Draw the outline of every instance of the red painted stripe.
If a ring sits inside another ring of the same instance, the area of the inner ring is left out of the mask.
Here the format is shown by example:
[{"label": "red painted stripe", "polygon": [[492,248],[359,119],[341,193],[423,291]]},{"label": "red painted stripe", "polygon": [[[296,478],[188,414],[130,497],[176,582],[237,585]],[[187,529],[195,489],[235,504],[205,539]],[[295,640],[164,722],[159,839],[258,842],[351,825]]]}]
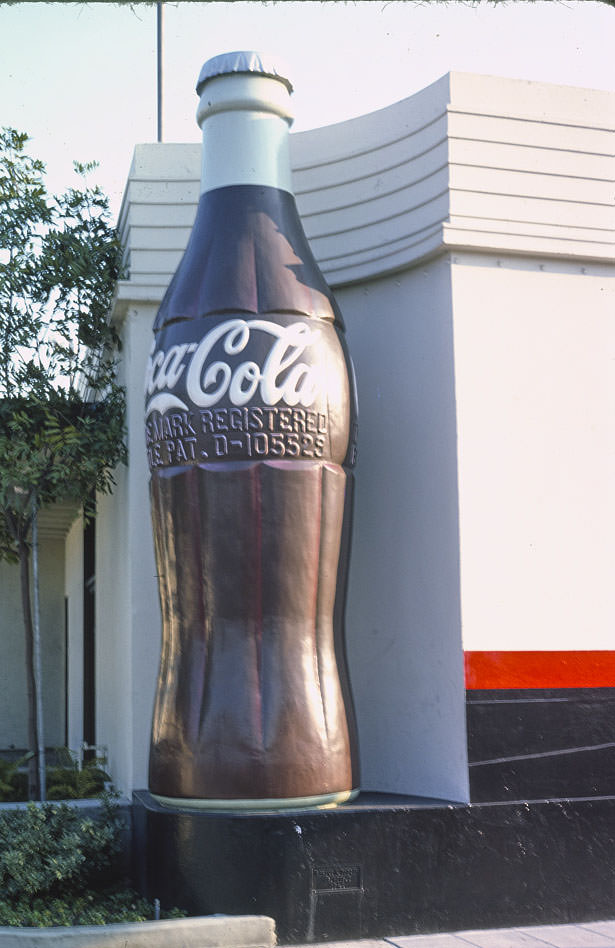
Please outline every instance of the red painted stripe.
[{"label": "red painted stripe", "polygon": [[615,651],[587,651],[465,651],[465,677],[467,689],[573,688],[596,687],[615,687]]}]

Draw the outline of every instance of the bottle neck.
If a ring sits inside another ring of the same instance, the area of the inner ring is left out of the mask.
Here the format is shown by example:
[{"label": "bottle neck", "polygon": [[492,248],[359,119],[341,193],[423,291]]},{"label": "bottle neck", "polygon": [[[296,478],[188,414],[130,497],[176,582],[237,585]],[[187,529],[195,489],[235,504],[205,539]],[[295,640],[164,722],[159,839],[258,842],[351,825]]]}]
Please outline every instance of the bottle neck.
[{"label": "bottle neck", "polygon": [[283,118],[269,113],[237,110],[212,114],[203,122],[203,137],[201,187],[201,194],[218,188],[236,185],[256,185],[272,187],[292,193],[292,182],[290,166],[288,124]]},{"label": "bottle neck", "polygon": [[218,77],[205,83],[201,91],[197,120],[203,131],[201,193],[234,185],[252,185],[272,187],[292,193],[289,148],[289,128],[292,123],[292,114],[289,107],[289,90],[283,82],[266,76],[247,74],[231,74]]}]

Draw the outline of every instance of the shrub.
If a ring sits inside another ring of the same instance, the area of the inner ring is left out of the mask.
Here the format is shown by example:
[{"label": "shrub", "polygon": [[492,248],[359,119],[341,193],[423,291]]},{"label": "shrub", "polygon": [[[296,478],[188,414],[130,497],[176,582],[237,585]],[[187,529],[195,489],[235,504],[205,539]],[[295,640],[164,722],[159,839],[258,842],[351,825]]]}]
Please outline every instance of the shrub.
[{"label": "shrub", "polygon": [[94,798],[101,794],[110,780],[109,774],[103,769],[106,764],[104,759],[98,758],[85,762],[81,768],[67,749],[63,748],[55,752],[60,762],[56,767],[47,767],[47,799],[52,800],[64,800]]},{"label": "shrub", "polygon": [[[104,795],[101,819],[85,816],[71,805],[49,803],[41,805],[30,803],[25,809],[0,813],[0,925],[33,927],[96,924],[124,921],[145,921],[154,917],[153,906],[128,887],[121,877],[122,825],[117,805],[111,795]],[[180,917],[183,913],[174,910],[162,913],[162,917]]]},{"label": "shrub", "polygon": [[20,761],[10,762],[0,758],[0,802],[15,802],[27,799],[28,782],[27,777],[27,773],[19,770]]},{"label": "shrub", "polygon": [[70,899],[58,897],[49,900],[44,898],[7,900],[0,900],[0,924],[8,926],[47,927],[82,925],[102,925],[114,922],[147,921],[154,918],[154,910],[151,904],[130,890],[113,887],[99,892],[88,890]]},{"label": "shrub", "polygon": [[[66,748],[61,748],[54,751],[58,763],[54,766],[48,766],[46,770],[47,798],[51,801],[95,798],[101,794],[110,780],[108,773],[104,769],[105,761],[99,758],[88,761],[81,767]],[[11,802],[26,801],[28,796],[28,780],[25,765],[33,754],[28,754],[16,761],[10,762],[0,758],[0,802]]]},{"label": "shrub", "polygon": [[83,816],[79,811],[65,804],[45,804],[39,807],[32,803],[24,810],[0,814],[0,891],[9,899],[23,896],[52,898],[59,893],[66,894],[86,889],[91,885],[110,882],[121,850],[120,824],[115,808],[107,802],[104,807],[104,819],[98,820]]}]

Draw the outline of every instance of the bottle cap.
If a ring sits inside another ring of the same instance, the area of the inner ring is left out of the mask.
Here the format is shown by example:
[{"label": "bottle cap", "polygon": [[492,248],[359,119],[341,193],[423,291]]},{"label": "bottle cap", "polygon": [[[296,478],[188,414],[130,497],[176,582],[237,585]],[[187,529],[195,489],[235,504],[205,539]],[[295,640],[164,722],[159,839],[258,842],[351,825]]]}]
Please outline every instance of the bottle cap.
[{"label": "bottle cap", "polygon": [[293,87],[289,79],[285,77],[286,67],[278,60],[276,64],[270,55],[254,51],[236,51],[218,55],[206,61],[202,68],[197,82],[196,91],[200,96],[203,86],[210,80],[225,75],[234,74],[254,74],[280,81],[287,87],[289,93],[293,92]]}]

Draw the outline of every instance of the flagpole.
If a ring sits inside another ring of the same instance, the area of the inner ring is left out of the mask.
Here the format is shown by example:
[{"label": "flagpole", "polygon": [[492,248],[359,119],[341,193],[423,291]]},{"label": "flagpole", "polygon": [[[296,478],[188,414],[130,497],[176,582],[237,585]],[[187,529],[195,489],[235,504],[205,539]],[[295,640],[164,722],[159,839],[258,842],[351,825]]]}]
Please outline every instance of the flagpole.
[{"label": "flagpole", "polygon": [[163,137],[163,67],[162,58],[163,36],[163,3],[158,0],[157,5],[157,141],[162,143]]}]

